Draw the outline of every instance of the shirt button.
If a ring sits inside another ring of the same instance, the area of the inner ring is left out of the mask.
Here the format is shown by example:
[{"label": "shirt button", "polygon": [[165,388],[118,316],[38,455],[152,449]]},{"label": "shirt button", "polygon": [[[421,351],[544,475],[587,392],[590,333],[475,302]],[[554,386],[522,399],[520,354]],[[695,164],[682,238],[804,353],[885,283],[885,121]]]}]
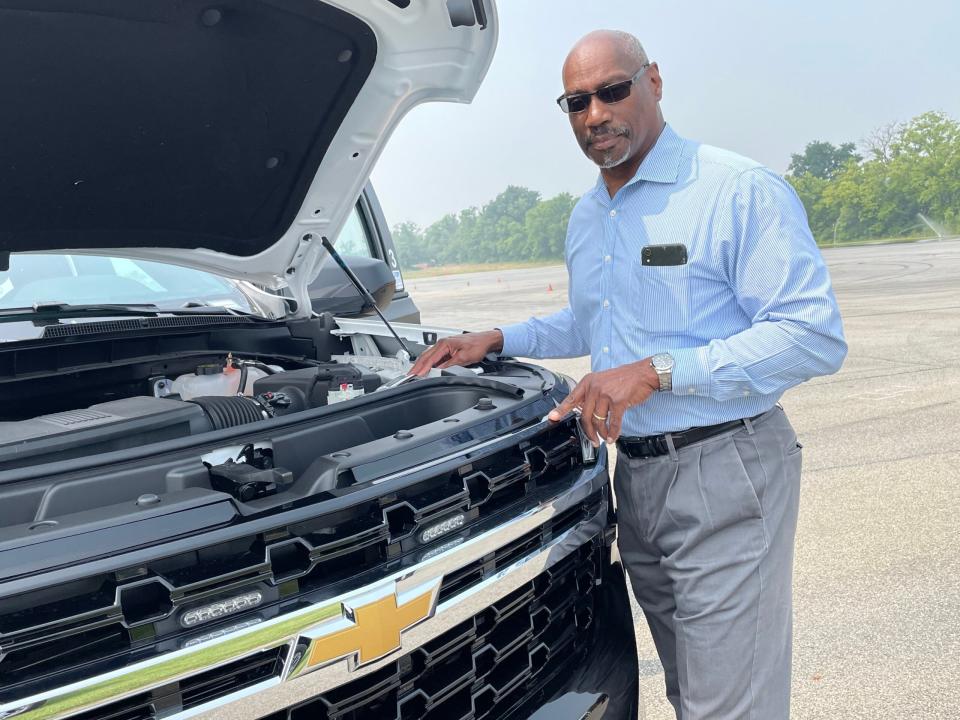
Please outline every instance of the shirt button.
[{"label": "shirt button", "polygon": [[604,308],[608,308],[610,307],[610,303],[609,300],[604,300],[603,302],[603,306]]},{"label": "shirt button", "polygon": [[603,346],[602,351],[604,353],[609,353],[609,347],[607,346]]},{"label": "shirt button", "polygon": [[694,387],[690,387],[689,389],[688,387],[688,394],[692,394],[690,395],[696,394],[696,390]]},{"label": "shirt button", "polygon": [[617,214],[617,212],[614,208],[613,210],[610,210],[609,214],[611,218],[615,218]]},{"label": "shirt button", "polygon": [[612,260],[612,256],[610,255],[606,255],[604,258],[604,262],[609,264]]},{"label": "shirt button", "polygon": [[743,395],[745,396],[749,396],[750,394],[750,390],[746,389],[743,390]]}]

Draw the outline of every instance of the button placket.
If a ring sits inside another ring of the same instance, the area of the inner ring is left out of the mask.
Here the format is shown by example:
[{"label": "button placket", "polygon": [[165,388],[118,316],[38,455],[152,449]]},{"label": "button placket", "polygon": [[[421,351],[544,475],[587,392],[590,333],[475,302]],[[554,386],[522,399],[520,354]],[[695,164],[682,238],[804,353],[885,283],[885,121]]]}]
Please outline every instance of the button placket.
[{"label": "button placket", "polygon": [[609,219],[603,223],[604,227],[601,270],[601,311],[600,324],[602,331],[603,344],[598,364],[603,369],[609,369],[612,365],[609,356],[612,337],[612,313],[605,312],[610,306],[609,297],[612,291],[613,272],[612,263],[614,249],[617,243],[617,227],[612,221],[618,216],[617,208],[610,208],[607,214]]}]

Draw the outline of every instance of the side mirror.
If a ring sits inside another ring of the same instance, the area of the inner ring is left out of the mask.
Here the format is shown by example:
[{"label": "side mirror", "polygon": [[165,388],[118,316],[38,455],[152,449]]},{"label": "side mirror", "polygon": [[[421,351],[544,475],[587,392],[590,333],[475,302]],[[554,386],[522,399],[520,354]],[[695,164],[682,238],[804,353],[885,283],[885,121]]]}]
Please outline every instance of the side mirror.
[{"label": "side mirror", "polygon": [[[313,310],[318,313],[326,312],[343,316],[362,316],[375,313],[374,308],[356,289],[339,266],[331,260],[325,264],[318,275],[309,286],[309,293]],[[387,263],[380,259],[357,256],[344,256],[343,259],[371,294],[376,302],[376,307],[383,311],[389,306],[396,291],[396,280]]]}]

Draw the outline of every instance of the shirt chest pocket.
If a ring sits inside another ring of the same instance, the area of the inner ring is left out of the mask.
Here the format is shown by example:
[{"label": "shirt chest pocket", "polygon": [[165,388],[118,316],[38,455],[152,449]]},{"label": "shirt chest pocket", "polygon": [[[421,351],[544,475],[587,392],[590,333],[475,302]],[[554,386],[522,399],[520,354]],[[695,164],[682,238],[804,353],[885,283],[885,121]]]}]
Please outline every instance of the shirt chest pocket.
[{"label": "shirt chest pocket", "polygon": [[631,264],[631,288],[630,297],[635,309],[632,315],[638,329],[649,334],[675,335],[685,334],[691,317],[690,296],[690,278],[689,265],[664,266],[655,266],[643,265],[638,257]]}]

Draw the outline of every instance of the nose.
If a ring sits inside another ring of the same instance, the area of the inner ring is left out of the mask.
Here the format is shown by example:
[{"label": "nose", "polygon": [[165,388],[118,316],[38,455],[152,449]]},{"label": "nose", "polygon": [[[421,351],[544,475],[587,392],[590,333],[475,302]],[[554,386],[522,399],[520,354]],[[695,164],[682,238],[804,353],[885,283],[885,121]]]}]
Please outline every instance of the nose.
[{"label": "nose", "polygon": [[585,118],[585,123],[588,128],[593,128],[601,126],[610,121],[609,107],[595,96],[591,96],[589,104],[587,108],[584,112]]}]

